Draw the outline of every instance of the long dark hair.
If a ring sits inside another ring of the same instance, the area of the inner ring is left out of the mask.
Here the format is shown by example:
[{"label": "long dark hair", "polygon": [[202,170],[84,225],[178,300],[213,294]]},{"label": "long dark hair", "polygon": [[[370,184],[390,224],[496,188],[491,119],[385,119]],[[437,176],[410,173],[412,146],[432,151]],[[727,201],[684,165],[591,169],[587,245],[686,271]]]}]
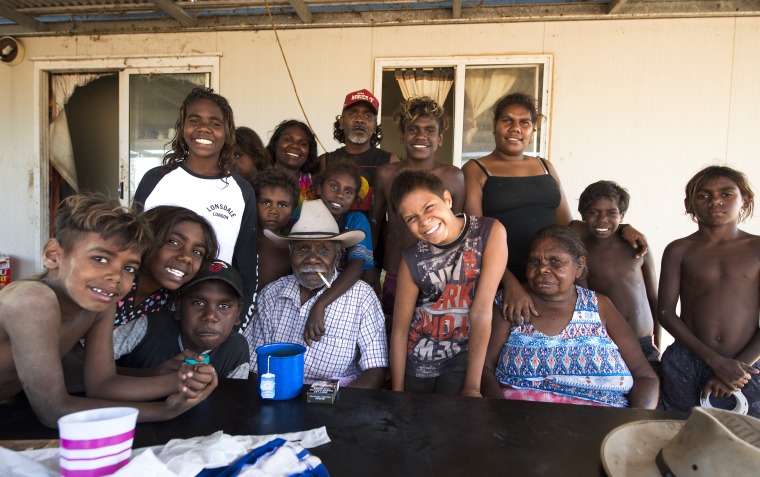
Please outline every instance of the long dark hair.
[{"label": "long dark hair", "polygon": [[186,97],[180,108],[180,114],[175,124],[176,133],[171,143],[171,150],[166,153],[163,160],[163,167],[168,170],[173,170],[186,159],[188,148],[184,140],[184,124],[187,117],[187,110],[190,104],[203,99],[210,100],[222,109],[225,141],[220,152],[219,166],[222,171],[221,176],[228,176],[234,171],[236,166],[232,151],[235,141],[235,128],[233,111],[227,99],[216,93],[210,88],[194,88]]},{"label": "long dark hair", "polygon": [[316,138],[310,128],[304,123],[294,119],[283,121],[276,127],[266,148],[273,162],[276,163],[276,154],[275,149],[277,143],[285,130],[292,126],[299,126],[307,137],[309,145],[309,150],[306,162],[305,162],[300,171],[311,174],[317,172],[319,167]]}]

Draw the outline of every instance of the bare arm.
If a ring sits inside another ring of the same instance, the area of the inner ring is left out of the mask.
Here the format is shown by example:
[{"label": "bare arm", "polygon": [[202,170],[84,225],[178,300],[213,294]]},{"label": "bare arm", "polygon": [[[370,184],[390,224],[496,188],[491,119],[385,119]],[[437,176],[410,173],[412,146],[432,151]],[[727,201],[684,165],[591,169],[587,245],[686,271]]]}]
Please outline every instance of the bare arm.
[{"label": "bare arm", "polygon": [[484,364],[491,332],[491,323],[493,315],[493,298],[496,292],[507,261],[506,231],[499,221],[495,221],[486,243],[481,262],[481,272],[477,282],[474,299],[470,308],[469,319],[470,323],[467,369],[461,395],[481,397],[480,387]]},{"label": "bare arm", "polygon": [[644,356],[635,333],[609,299],[605,296],[598,294],[599,309],[600,317],[604,323],[610,338],[615,342],[622,357],[632,374],[634,383],[628,397],[630,407],[656,409],[659,393],[659,380]]},{"label": "bare arm", "polygon": [[508,320],[519,325],[522,317],[526,323],[530,322],[531,316],[539,316],[538,312],[530,296],[523,286],[507,267],[505,269],[502,278],[503,295],[502,318]]},{"label": "bare arm", "polygon": [[511,330],[511,323],[502,319],[498,314],[499,311],[495,306],[492,321],[491,333],[485,359],[481,382],[481,392],[484,397],[503,399],[502,389],[495,375],[498,364],[498,360],[501,354],[503,348],[509,337]]},{"label": "bare arm", "polygon": [[370,368],[361,373],[357,378],[346,387],[368,389],[381,389],[385,382],[386,368]]},{"label": "bare arm", "polygon": [[555,180],[559,189],[561,197],[560,203],[555,210],[556,222],[561,225],[568,225],[572,220],[572,213],[567,199],[563,189],[558,175],[551,162],[546,161],[550,174]]},{"label": "bare arm", "polygon": [[309,347],[313,341],[319,341],[325,332],[324,320],[326,308],[347,291],[359,280],[362,275],[365,262],[360,259],[353,259],[348,264],[344,270],[320,296],[315,302],[310,311],[303,333],[304,340]]},{"label": "bare arm", "polygon": [[465,188],[465,181],[464,176],[461,170],[456,169],[455,173],[449,177],[445,186],[452,196],[452,211],[456,214],[463,213],[466,195]]},{"label": "bare arm", "polygon": [[482,191],[485,174],[473,161],[469,161],[462,168],[465,184],[465,194],[464,210],[465,214],[472,216],[482,216]]},{"label": "bare arm", "polygon": [[403,391],[407,354],[407,345],[409,337],[410,326],[413,318],[416,301],[419,289],[413,280],[405,261],[403,259],[400,264],[397,279],[397,289],[394,307],[393,322],[391,337],[391,346],[390,361],[392,381],[392,390],[397,391]]},{"label": "bare arm", "polygon": [[[140,409],[139,418],[140,422],[163,420],[175,417],[204,399],[216,385],[216,375],[206,389],[193,399],[178,390],[164,402],[141,403],[74,397],[66,393],[60,356],[60,351],[61,319],[60,310],[57,299],[51,290],[42,284],[27,282],[18,290],[10,307],[3,303],[3,314],[0,318],[12,344],[13,357],[17,374],[24,386],[24,390],[35,413],[43,424],[54,427],[58,418],[70,413],[94,408],[129,405]],[[109,320],[108,341],[111,342],[111,335],[113,310],[110,310]],[[87,379],[87,355],[85,355],[85,378]]]},{"label": "bare arm", "polygon": [[657,284],[656,271],[654,265],[654,261],[651,254],[647,254],[643,256],[642,271],[647,297],[654,322],[653,334],[654,332],[654,344],[659,350],[661,341],[662,328],[657,317]]}]

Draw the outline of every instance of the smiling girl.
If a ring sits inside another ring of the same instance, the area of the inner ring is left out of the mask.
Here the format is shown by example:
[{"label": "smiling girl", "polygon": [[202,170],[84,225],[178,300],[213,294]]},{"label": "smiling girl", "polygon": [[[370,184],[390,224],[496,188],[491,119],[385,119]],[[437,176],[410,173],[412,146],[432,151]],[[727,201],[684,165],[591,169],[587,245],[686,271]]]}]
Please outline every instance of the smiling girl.
[{"label": "smiling girl", "polygon": [[154,234],[154,239],[143,258],[143,264],[135,278],[130,291],[117,304],[114,327],[120,326],[164,307],[169,300],[171,294],[194,277],[204,262],[215,258],[218,252],[218,245],[214,231],[206,220],[191,210],[175,206],[157,206],[144,214]]},{"label": "smiling girl", "polygon": [[300,215],[301,206],[304,200],[308,198],[312,183],[312,175],[318,171],[319,161],[318,163],[316,138],[309,126],[302,122],[293,119],[283,121],[276,127],[266,148],[274,163],[274,167],[291,175],[298,180],[300,191],[299,201],[292,214],[288,229],[292,226]]},{"label": "smiling girl", "polygon": [[337,268],[340,274],[326,291],[317,300],[311,310],[304,331],[304,340],[308,345],[313,340],[318,340],[324,333],[324,314],[327,306],[347,291],[361,278],[370,283],[371,278],[370,274],[374,267],[372,240],[369,222],[361,211],[350,211],[351,207],[362,197],[360,192],[362,178],[357,167],[347,160],[337,159],[330,162],[325,171],[314,177],[313,192],[320,198],[336,221],[341,231],[362,230],[366,235],[361,242],[345,249],[338,261]]},{"label": "smiling girl", "polygon": [[162,165],[147,172],[141,181],[134,196],[135,207],[148,210],[160,205],[175,205],[188,208],[208,220],[215,232],[219,243],[218,258],[233,265],[241,273],[244,289],[244,307],[241,315],[242,327],[246,325],[252,315],[251,305],[255,300],[257,276],[257,213],[255,195],[252,186],[235,172],[233,149],[235,145],[235,127],[232,108],[224,97],[215,93],[210,89],[196,88],[184,99],[175,128],[177,133],[172,142],[172,150],[166,153]]}]

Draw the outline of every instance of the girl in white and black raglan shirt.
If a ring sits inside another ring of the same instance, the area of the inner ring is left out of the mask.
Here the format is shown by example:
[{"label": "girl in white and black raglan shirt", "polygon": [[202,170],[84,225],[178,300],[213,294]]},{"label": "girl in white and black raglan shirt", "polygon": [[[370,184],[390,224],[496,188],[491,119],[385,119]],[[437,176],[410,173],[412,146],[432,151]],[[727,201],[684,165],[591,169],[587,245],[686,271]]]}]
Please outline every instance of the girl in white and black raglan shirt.
[{"label": "girl in white and black raglan shirt", "polygon": [[180,109],[180,116],[175,126],[177,133],[172,142],[172,150],[165,154],[162,166],[149,170],[141,180],[134,197],[135,208],[147,210],[160,205],[178,205],[194,211],[208,220],[214,229],[219,243],[219,253],[218,258],[232,264],[239,272],[243,281],[244,300],[240,329],[245,327],[253,315],[257,282],[257,210],[254,190],[250,184],[236,173],[232,151],[235,141],[235,128],[232,109],[226,99],[209,89],[195,88],[185,99]]}]

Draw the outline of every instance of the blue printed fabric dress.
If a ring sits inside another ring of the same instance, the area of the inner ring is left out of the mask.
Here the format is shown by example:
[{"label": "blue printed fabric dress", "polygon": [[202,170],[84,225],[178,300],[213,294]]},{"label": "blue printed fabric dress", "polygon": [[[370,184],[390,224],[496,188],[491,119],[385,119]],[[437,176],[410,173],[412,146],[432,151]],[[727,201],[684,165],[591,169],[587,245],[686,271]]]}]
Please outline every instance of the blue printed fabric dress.
[{"label": "blue printed fabric dress", "polygon": [[628,403],[625,397],[633,385],[633,379],[616,345],[609,336],[599,316],[597,295],[593,291],[576,286],[578,297],[573,316],[565,329],[555,336],[548,336],[535,329],[531,324],[513,325],[509,337],[500,355],[496,375],[499,382],[517,389],[537,390],[584,399],[614,407],[626,407]]}]

